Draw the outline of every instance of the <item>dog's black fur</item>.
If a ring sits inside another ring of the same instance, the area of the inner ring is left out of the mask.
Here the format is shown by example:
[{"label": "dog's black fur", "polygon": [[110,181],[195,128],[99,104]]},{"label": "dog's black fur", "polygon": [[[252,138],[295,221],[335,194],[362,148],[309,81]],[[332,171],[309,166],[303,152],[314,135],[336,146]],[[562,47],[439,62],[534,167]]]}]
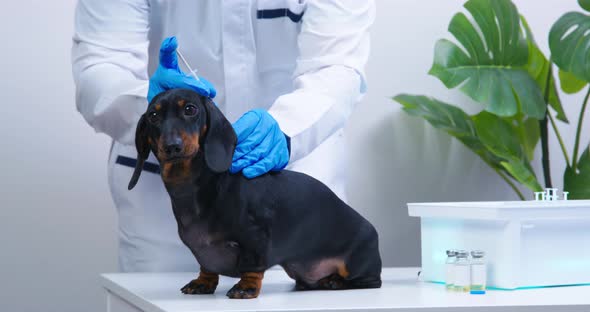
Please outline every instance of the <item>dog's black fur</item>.
[{"label": "dog's black fur", "polygon": [[242,278],[227,294],[232,298],[252,298],[257,296],[260,290],[263,272],[273,265],[281,265],[296,282],[297,289],[328,289],[377,288],[381,286],[381,265],[377,232],[369,222],[335,195],[328,187],[308,175],[290,171],[270,172],[254,179],[247,179],[241,174],[228,173],[236,143],[236,136],[231,125],[212,101],[190,90],[174,89],[155,96],[138,124],[136,134],[138,161],[128,189],[135,186],[150,151],[155,154],[160,163],[162,177],[171,199],[180,237],[193,253],[201,266],[201,275],[182,289],[184,293],[212,293],[217,285],[218,274]]}]

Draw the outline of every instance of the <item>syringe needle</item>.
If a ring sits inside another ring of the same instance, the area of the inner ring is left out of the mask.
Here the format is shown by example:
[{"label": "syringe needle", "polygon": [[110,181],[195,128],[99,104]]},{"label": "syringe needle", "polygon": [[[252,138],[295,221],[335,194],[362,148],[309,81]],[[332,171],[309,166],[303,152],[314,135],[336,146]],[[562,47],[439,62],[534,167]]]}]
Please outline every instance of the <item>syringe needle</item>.
[{"label": "syringe needle", "polygon": [[190,72],[194,77],[197,81],[201,81],[200,80],[196,73],[196,70],[193,70],[193,69],[189,64],[183,55],[178,48],[176,50],[177,54]]}]

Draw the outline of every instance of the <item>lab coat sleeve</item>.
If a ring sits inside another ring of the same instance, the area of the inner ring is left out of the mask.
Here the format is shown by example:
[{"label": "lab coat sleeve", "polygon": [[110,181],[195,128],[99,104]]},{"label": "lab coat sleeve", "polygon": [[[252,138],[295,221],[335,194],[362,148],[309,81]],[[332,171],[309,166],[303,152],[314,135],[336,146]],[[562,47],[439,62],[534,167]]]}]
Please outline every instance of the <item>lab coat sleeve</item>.
[{"label": "lab coat sleeve", "polygon": [[294,75],[294,92],[278,97],[268,111],[277,121],[283,132],[291,138],[291,152],[290,163],[305,156],[331,135],[344,126],[355,105],[366,91],[364,69],[369,53],[369,29],[374,20],[375,12],[374,2],[357,0],[320,1],[309,0],[302,20],[301,31],[298,37],[299,54]]},{"label": "lab coat sleeve", "polygon": [[139,118],[147,106],[148,75],[147,71],[148,55],[149,3],[145,0],[79,0],[76,9],[72,53],[72,68],[76,89],[76,105],[78,110],[89,124],[98,132],[107,134],[122,144],[133,144],[136,125]]}]

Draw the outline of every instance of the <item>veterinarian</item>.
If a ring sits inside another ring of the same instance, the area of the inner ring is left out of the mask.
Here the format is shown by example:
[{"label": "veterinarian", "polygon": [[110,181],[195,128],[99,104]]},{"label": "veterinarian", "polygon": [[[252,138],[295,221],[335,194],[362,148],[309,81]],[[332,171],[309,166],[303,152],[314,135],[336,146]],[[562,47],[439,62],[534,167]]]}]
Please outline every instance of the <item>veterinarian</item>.
[{"label": "veterinarian", "polygon": [[[344,125],[354,107],[366,90],[364,69],[369,53],[369,30],[374,18],[374,1],[348,0],[312,1],[298,0],[169,1],[154,0],[80,0],[77,5],[72,53],[73,73],[76,86],[76,102],[78,110],[95,131],[107,134],[113,139],[108,166],[110,190],[119,215],[119,263],[121,271],[196,271],[194,257],[179,239],[169,197],[164,188],[155,158],[152,154],[144,167],[144,175],[132,192],[126,189],[135,164],[136,150],[134,144],[135,125],[146,109],[149,95],[172,88],[193,88],[201,83],[177,70],[176,43],[185,57],[214,87],[206,91],[215,94],[214,101],[233,124],[239,139],[231,170],[252,178],[273,170],[287,169],[306,173],[322,181],[343,198],[346,182]],[[164,39],[171,36],[178,38],[163,47],[160,64],[160,46]]]}]

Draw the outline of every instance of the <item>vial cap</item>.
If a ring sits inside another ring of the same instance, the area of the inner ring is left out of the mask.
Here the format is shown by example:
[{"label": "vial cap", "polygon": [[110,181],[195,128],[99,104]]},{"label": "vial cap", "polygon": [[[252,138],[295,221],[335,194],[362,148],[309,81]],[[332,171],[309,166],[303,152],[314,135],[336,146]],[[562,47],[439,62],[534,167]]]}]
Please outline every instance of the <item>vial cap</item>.
[{"label": "vial cap", "polygon": [[480,250],[473,250],[475,251],[471,251],[471,256],[474,258],[480,258],[484,257],[485,253],[484,251]]},{"label": "vial cap", "polygon": [[456,251],[454,250],[446,250],[446,252],[447,256],[452,257],[456,256]]},{"label": "vial cap", "polygon": [[460,258],[467,258],[469,254],[467,251],[463,250],[458,250],[457,253],[457,257]]}]

